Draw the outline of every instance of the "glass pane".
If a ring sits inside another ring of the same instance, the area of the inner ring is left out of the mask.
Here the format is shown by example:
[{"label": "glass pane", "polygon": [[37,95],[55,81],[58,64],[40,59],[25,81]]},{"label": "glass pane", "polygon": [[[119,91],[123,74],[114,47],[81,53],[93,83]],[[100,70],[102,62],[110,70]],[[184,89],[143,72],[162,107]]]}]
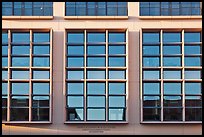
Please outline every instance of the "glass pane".
[{"label": "glass pane", "polygon": [[32,86],[33,87],[32,92],[34,94],[42,94],[40,95],[45,94],[49,94],[50,92],[50,84],[48,83],[36,83],[38,82],[34,83],[33,81]]},{"label": "glass pane", "polygon": [[126,58],[124,57],[109,57],[109,62],[108,60],[109,66],[110,67],[125,67],[126,62]]},{"label": "glass pane", "polygon": [[150,70],[146,71],[148,70],[144,70],[143,73],[143,79],[160,79],[160,71]]},{"label": "glass pane", "polygon": [[68,43],[79,43],[83,44],[84,42],[84,33],[67,33],[67,37]]},{"label": "glass pane", "polygon": [[105,107],[105,96],[87,96],[87,107]]},{"label": "glass pane", "polygon": [[83,111],[85,110],[81,109],[73,108],[68,108],[67,111],[67,121],[73,121],[84,120],[84,112]]},{"label": "glass pane", "polygon": [[201,40],[201,34],[198,32],[185,32],[184,35],[184,40],[185,44],[187,42],[200,42]]},{"label": "glass pane", "polygon": [[179,70],[174,70],[176,71],[172,70],[164,70],[164,73],[163,78],[166,79],[181,79],[181,71]]},{"label": "glass pane", "polygon": [[2,43],[8,43],[8,33],[2,32]]},{"label": "glass pane", "polygon": [[12,46],[11,53],[13,55],[19,55],[28,54],[26,55],[30,54],[30,46],[28,45],[14,45],[16,46],[12,45],[11,48]]},{"label": "glass pane", "polygon": [[181,57],[163,57],[163,66],[181,66]]},{"label": "glass pane", "polygon": [[12,67],[29,67],[30,60],[29,57],[12,57],[12,62],[11,63]]},{"label": "glass pane", "polygon": [[109,79],[126,79],[126,77],[125,70],[120,70],[122,71],[116,70],[109,70]]},{"label": "glass pane", "polygon": [[84,83],[67,83],[67,93],[70,94],[83,94],[84,90]]},{"label": "glass pane", "polygon": [[32,121],[49,121],[49,108],[32,108]]},{"label": "glass pane", "polygon": [[29,79],[29,71],[23,70],[25,71],[18,70],[20,71],[16,70],[12,70],[12,79]]},{"label": "glass pane", "polygon": [[76,14],[77,16],[81,16],[86,15],[86,2],[76,2]]},{"label": "glass pane", "polygon": [[201,66],[201,58],[199,57],[185,57],[184,60],[185,66]]},{"label": "glass pane", "polygon": [[202,94],[201,87],[201,83],[185,83],[185,94]]},{"label": "glass pane", "polygon": [[4,94],[8,94],[8,83],[2,83],[2,96]]},{"label": "glass pane", "polygon": [[2,79],[8,79],[8,71],[6,70],[2,70]]},{"label": "glass pane", "polygon": [[7,108],[2,108],[2,121],[7,121]]},{"label": "glass pane", "polygon": [[20,32],[22,33],[18,32],[20,33],[15,32],[17,33],[12,33],[12,42],[19,43],[17,42],[22,43],[20,42],[26,43],[30,43],[30,33],[24,33]]},{"label": "glass pane", "polygon": [[185,45],[184,48],[184,53],[185,55],[192,54],[201,54],[201,46],[199,45]]},{"label": "glass pane", "polygon": [[182,87],[181,83],[164,83],[164,94],[181,94],[182,90],[181,92],[182,89],[181,85]]},{"label": "glass pane", "polygon": [[49,34],[49,33],[35,32],[33,34],[33,42],[49,42],[50,40],[50,38],[48,37],[50,37]]},{"label": "glass pane", "polygon": [[66,48],[68,48],[67,54],[70,55],[84,55],[84,46],[70,46],[70,45]]},{"label": "glass pane", "polygon": [[164,113],[163,111],[164,115],[164,121],[182,121],[182,108],[164,108]]},{"label": "glass pane", "polygon": [[14,107],[28,107],[29,105],[29,96],[12,96],[11,99],[11,106]]},{"label": "glass pane", "polygon": [[50,67],[50,58],[48,57],[33,57],[33,66],[36,67]]},{"label": "glass pane", "polygon": [[88,70],[87,73],[87,78],[90,79],[105,79],[105,71],[98,71]]},{"label": "glass pane", "polygon": [[83,96],[68,96],[67,99],[67,107],[83,107]]},{"label": "glass pane", "polygon": [[128,12],[127,6],[127,2],[118,2],[118,16],[127,16],[127,10]]},{"label": "glass pane", "polygon": [[149,33],[145,32],[147,33],[143,33],[143,43],[159,43],[160,41],[160,37],[159,32],[157,33]]},{"label": "glass pane", "polygon": [[8,55],[8,46],[6,45],[2,45],[2,55]]},{"label": "glass pane", "polygon": [[87,42],[105,42],[105,33],[94,33],[88,32],[87,35]]},{"label": "glass pane", "polygon": [[98,3],[97,7],[98,5],[97,14],[99,16],[105,16],[106,14],[106,2],[98,2]]},{"label": "glass pane", "polygon": [[32,107],[49,107],[49,96],[33,96],[32,99]]},{"label": "glass pane", "polygon": [[126,41],[125,38],[125,33],[110,33],[108,34],[109,42],[109,43],[114,42],[125,42]]},{"label": "glass pane", "polygon": [[11,121],[28,121],[29,119],[29,109],[27,108],[11,108],[10,115],[11,115],[10,118]]},{"label": "glass pane", "polygon": [[34,45],[33,48],[33,54],[37,55],[44,54],[50,54],[50,46],[48,45]]},{"label": "glass pane", "polygon": [[87,94],[105,94],[105,83],[87,83]]},{"label": "glass pane", "polygon": [[75,70],[68,70],[67,73],[67,79],[72,80],[79,80],[84,79],[84,71],[82,70],[77,70],[79,71]]},{"label": "glass pane", "polygon": [[168,55],[177,54],[181,54],[181,46],[180,45],[177,45],[173,46],[163,46],[163,55]]},{"label": "glass pane", "polygon": [[105,67],[105,57],[87,57],[87,67]]},{"label": "glass pane", "polygon": [[94,16],[95,15],[96,17],[96,10],[95,12],[96,8],[96,3],[94,2],[87,2],[87,14],[90,16]]},{"label": "glass pane", "polygon": [[163,42],[181,42],[181,33],[172,33],[164,32],[163,35]]},{"label": "glass pane", "polygon": [[160,55],[160,46],[143,46],[143,55]]},{"label": "glass pane", "polygon": [[202,121],[202,108],[186,108],[185,111],[185,120],[188,121]]},{"label": "glass pane", "polygon": [[109,83],[108,90],[109,90],[109,94],[125,94],[126,92],[126,84],[124,83],[111,83],[113,82]]},{"label": "glass pane", "polygon": [[82,57],[68,57],[68,59],[67,66],[70,67],[83,67],[84,65],[84,58]]},{"label": "glass pane", "polygon": [[66,2],[66,16],[75,16],[76,15],[75,12],[76,12],[75,9],[75,2]]},{"label": "glass pane", "polygon": [[105,109],[87,109],[87,120],[105,120]]},{"label": "glass pane", "polygon": [[184,75],[185,79],[201,79],[201,71],[199,70],[200,71],[194,70],[189,70],[191,71],[185,70]]},{"label": "glass pane", "polygon": [[202,96],[185,96],[185,106],[188,107],[202,107]]},{"label": "glass pane", "polygon": [[126,103],[125,96],[109,96],[109,107],[126,107],[126,104],[125,101]]},{"label": "glass pane", "polygon": [[107,16],[117,16],[117,3],[115,2],[107,2]]},{"label": "glass pane", "polygon": [[143,94],[160,94],[160,83],[143,83]]},{"label": "glass pane", "polygon": [[143,108],[143,120],[146,121],[160,121],[161,117],[161,112],[160,108]]},{"label": "glass pane", "polygon": [[47,71],[42,70],[44,71],[41,70],[37,71],[39,70],[35,70],[34,72],[33,70],[33,79],[49,79],[50,78],[50,74],[49,73],[51,72]]},{"label": "glass pane", "polygon": [[164,107],[181,107],[182,105],[182,100],[181,96],[164,96]]},{"label": "glass pane", "polygon": [[143,57],[143,67],[159,67],[160,65],[160,57]]},{"label": "glass pane", "polygon": [[91,45],[92,46],[87,46],[87,54],[90,55],[104,54],[105,54],[106,50],[105,51],[105,46],[103,45],[104,46],[99,45],[95,46]]},{"label": "glass pane", "polygon": [[8,67],[8,57],[2,57],[2,67]]},{"label": "glass pane", "polygon": [[125,109],[109,109],[109,120],[123,121],[127,120],[126,119],[126,114],[124,113],[126,113]]},{"label": "glass pane", "polygon": [[29,83],[13,83],[11,84],[12,94],[29,94]]},{"label": "glass pane", "polygon": [[160,96],[143,96],[143,107],[160,107],[161,105],[161,103]]},{"label": "glass pane", "polygon": [[7,96],[2,96],[1,100],[2,98],[2,107],[7,107]]},{"label": "glass pane", "polygon": [[110,45],[107,47],[109,47],[108,51],[109,53],[108,52],[109,55],[116,54],[126,54],[126,52],[125,45]]}]

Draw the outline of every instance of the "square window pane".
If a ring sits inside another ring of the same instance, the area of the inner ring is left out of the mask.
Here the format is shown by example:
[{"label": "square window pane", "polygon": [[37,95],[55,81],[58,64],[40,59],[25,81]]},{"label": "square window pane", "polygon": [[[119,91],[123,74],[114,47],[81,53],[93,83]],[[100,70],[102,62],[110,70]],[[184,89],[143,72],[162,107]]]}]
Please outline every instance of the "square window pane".
[{"label": "square window pane", "polygon": [[125,121],[126,119],[126,113],[125,109],[109,109],[109,119],[107,120],[121,121]]},{"label": "square window pane", "polygon": [[159,67],[160,65],[160,57],[143,57],[143,67]]},{"label": "square window pane", "polygon": [[50,54],[50,46],[48,45],[33,45],[33,54],[37,55],[46,54]]},{"label": "square window pane", "polygon": [[84,46],[70,46],[70,44],[67,48],[68,51],[67,52],[68,55],[84,55]]},{"label": "square window pane", "polygon": [[28,45],[13,45],[11,46],[12,50],[11,48],[11,54],[14,55],[29,55],[30,53],[30,46]]},{"label": "square window pane", "polygon": [[163,34],[163,40],[164,44],[166,42],[181,42],[181,33],[175,33],[177,32],[173,33],[165,32]]},{"label": "square window pane", "polygon": [[106,101],[105,97],[106,96],[87,96],[87,107],[105,107],[105,99]]},{"label": "square window pane", "polygon": [[125,96],[109,96],[109,107],[126,107],[126,103]]},{"label": "square window pane", "polygon": [[87,73],[87,78],[90,79],[105,79],[105,71],[99,70],[88,70]]},{"label": "square window pane", "polygon": [[33,35],[33,42],[49,42],[50,40],[50,33],[38,32],[34,32]]},{"label": "square window pane", "polygon": [[34,70],[33,73],[33,79],[49,79],[50,77],[50,72],[49,71],[39,70]]},{"label": "square window pane", "polygon": [[109,43],[114,42],[125,42],[126,40],[125,41],[126,36],[125,38],[125,33],[117,33],[109,32],[108,36],[109,40]]},{"label": "square window pane", "polygon": [[50,106],[49,103],[49,96],[33,96],[32,99],[32,107],[49,107]]},{"label": "square window pane", "polygon": [[181,66],[181,57],[163,57],[163,66]]},{"label": "square window pane", "polygon": [[163,113],[164,117],[164,121],[182,121],[182,108],[164,108],[164,112]]},{"label": "square window pane", "polygon": [[83,95],[84,91],[84,83],[67,83],[67,94],[76,94]]},{"label": "square window pane", "polygon": [[32,89],[33,87],[32,92],[34,94],[40,94],[38,95],[48,94],[46,95],[50,94],[50,83],[44,83],[40,82],[42,83],[34,82],[32,84]]},{"label": "square window pane", "polygon": [[143,108],[143,120],[146,121],[160,121],[161,119],[161,109],[159,108]]},{"label": "square window pane", "polygon": [[8,67],[8,57],[2,57],[2,67]]},{"label": "square window pane", "polygon": [[22,94],[22,95],[25,94],[29,94],[29,83],[11,83],[11,90],[12,94],[19,94],[17,95]]},{"label": "square window pane", "polygon": [[87,42],[105,42],[105,33],[96,33],[88,32],[87,35]]},{"label": "square window pane", "polygon": [[8,55],[8,46],[6,45],[2,45],[2,55]]},{"label": "square window pane", "polygon": [[160,96],[143,96],[143,107],[160,107],[161,105],[161,103]]},{"label": "square window pane", "polygon": [[83,107],[84,105],[83,100],[84,102],[83,97],[84,96],[68,96],[67,99],[67,107]]},{"label": "square window pane", "polygon": [[24,71],[22,70],[12,70],[12,79],[29,79],[30,75],[29,77],[29,71],[25,70]]},{"label": "square window pane", "polygon": [[154,70],[144,70],[143,73],[143,79],[156,79],[154,80],[159,79],[160,79],[160,71]]},{"label": "square window pane", "polygon": [[181,71],[179,70],[164,70],[163,73],[163,78],[166,79],[181,79]]},{"label": "square window pane", "polygon": [[30,62],[30,58],[28,57],[12,57],[11,60],[12,58],[11,65],[13,67],[29,67]]},{"label": "square window pane", "polygon": [[67,79],[72,80],[79,80],[84,79],[84,71],[82,70],[68,70],[67,73]]},{"label": "square window pane", "polygon": [[110,67],[125,67],[126,65],[126,58],[124,57],[109,57],[109,62],[108,60],[109,66]]},{"label": "square window pane", "polygon": [[159,32],[155,33],[150,33],[146,32],[144,33],[143,34],[143,43],[159,43],[160,41],[160,36]]},{"label": "square window pane", "polygon": [[109,93],[109,95],[112,95],[117,94],[115,95],[120,94],[125,94],[126,92],[126,83],[111,83],[113,82],[109,83],[108,87]]},{"label": "square window pane", "polygon": [[10,115],[10,120],[13,121],[28,121],[29,119],[29,109],[27,108],[11,108]]},{"label": "square window pane", "polygon": [[50,58],[48,57],[33,57],[33,67],[50,67]]},{"label": "square window pane", "polygon": [[185,45],[184,48],[184,53],[185,55],[194,54],[201,54],[201,46],[199,45]]},{"label": "square window pane", "polygon": [[109,70],[108,78],[111,79],[126,79],[126,75],[125,72],[127,71],[123,70]]},{"label": "square window pane", "polygon": [[72,108],[67,108],[67,121],[75,121],[84,120],[84,109]]},{"label": "square window pane", "polygon": [[105,111],[105,109],[87,109],[87,120],[93,120],[97,121],[101,120],[105,120],[105,114],[106,116]]},{"label": "square window pane", "polygon": [[199,70],[185,70],[184,75],[185,79],[201,79],[201,71]]},{"label": "square window pane", "polygon": [[182,84],[180,83],[164,83],[164,94],[180,94],[182,93],[181,89],[182,91]]},{"label": "square window pane", "polygon": [[69,43],[79,43],[83,44],[84,42],[84,33],[72,33],[68,32],[67,35],[68,44]]},{"label": "square window pane", "polygon": [[49,121],[49,108],[32,108],[32,121]]},{"label": "square window pane", "polygon": [[13,31],[12,36],[12,42],[15,43],[30,43],[30,33],[16,32],[14,33]]},{"label": "square window pane", "polygon": [[185,96],[185,106],[188,107],[202,107],[202,96]]},{"label": "square window pane", "polygon": [[97,94],[95,95],[99,94],[97,95],[101,94],[105,94],[105,83],[94,83],[90,82],[92,83],[87,83],[87,94]]},{"label": "square window pane", "polygon": [[83,67],[84,65],[84,58],[82,57],[68,57],[68,59],[67,66],[70,67]]},{"label": "square window pane", "polygon": [[2,96],[4,94],[8,94],[8,83],[2,82]]},{"label": "square window pane", "polygon": [[87,57],[87,67],[105,67],[105,57]]},{"label": "square window pane", "polygon": [[164,96],[164,100],[163,98],[164,102],[164,107],[181,107],[182,105],[182,100],[181,96]]},{"label": "square window pane", "polygon": [[160,55],[160,46],[143,46],[143,55]]},{"label": "square window pane", "polygon": [[201,58],[199,57],[185,57],[184,60],[185,66],[201,66]]},{"label": "square window pane", "polygon": [[201,83],[185,83],[185,94],[202,94],[201,85]]},{"label": "square window pane", "polygon": [[143,94],[149,94],[147,95],[156,94],[160,94],[160,83],[143,83]]},{"label": "square window pane", "polygon": [[126,54],[126,50],[125,47],[126,49],[125,45],[109,45],[108,48],[109,46],[108,53],[109,55],[122,54]]},{"label": "square window pane", "polygon": [[95,45],[90,45],[88,46],[87,47],[87,54],[90,55],[104,54],[106,53],[105,46],[106,45],[99,45],[93,46]]},{"label": "square window pane", "polygon": [[180,45],[177,45],[173,46],[163,46],[163,55],[168,55],[177,54],[181,54],[181,46]]},{"label": "square window pane", "polygon": [[14,107],[28,107],[29,105],[29,96],[12,96],[11,99],[11,106]]},{"label": "square window pane", "polygon": [[202,108],[185,108],[185,120],[188,121],[202,121]]},{"label": "square window pane", "polygon": [[184,35],[184,40],[185,44],[187,42],[200,42],[201,40],[201,34],[198,32],[185,32]]}]

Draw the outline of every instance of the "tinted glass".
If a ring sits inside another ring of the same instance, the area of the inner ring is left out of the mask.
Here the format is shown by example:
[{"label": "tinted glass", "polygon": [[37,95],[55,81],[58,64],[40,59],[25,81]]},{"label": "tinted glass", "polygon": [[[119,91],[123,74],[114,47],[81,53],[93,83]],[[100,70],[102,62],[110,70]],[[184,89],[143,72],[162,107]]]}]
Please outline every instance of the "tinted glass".
[{"label": "tinted glass", "polygon": [[29,97],[27,96],[12,96],[11,99],[11,106],[15,107],[19,106],[17,107],[28,107],[29,105]]},{"label": "tinted glass", "polygon": [[32,107],[49,107],[49,96],[33,96],[32,99]]},{"label": "tinted glass", "polygon": [[160,46],[143,46],[143,55],[160,55]]},{"label": "tinted glass", "polygon": [[188,121],[202,121],[202,108],[186,108],[185,111],[185,120]]},{"label": "tinted glass", "polygon": [[160,37],[159,33],[143,33],[143,43],[159,43],[160,41]]},{"label": "tinted glass", "polygon": [[126,50],[124,45],[110,45],[107,47],[109,47],[108,51],[109,53],[108,52],[109,56],[111,54],[126,54]]},{"label": "tinted glass", "polygon": [[125,94],[126,88],[125,90],[126,86],[125,83],[109,83],[108,90],[109,90],[109,94]]},{"label": "tinted glass", "polygon": [[68,50],[67,54],[70,55],[84,55],[84,46],[68,46],[68,48],[67,46]]},{"label": "tinted glass", "polygon": [[146,121],[160,121],[161,117],[161,109],[159,108],[143,108],[143,120]]},{"label": "tinted glass", "polygon": [[68,33],[67,37],[68,43],[82,43],[83,45],[84,41],[84,33]]},{"label": "tinted glass", "polygon": [[109,61],[108,62],[110,67],[125,67],[125,63],[126,63],[125,57],[109,57]]},{"label": "tinted glass", "polygon": [[201,37],[200,33],[196,32],[185,32],[184,35],[184,42],[200,42],[201,41]]},{"label": "tinted glass", "polygon": [[182,91],[180,90],[182,90],[181,85],[182,87],[181,83],[164,83],[164,94],[181,94]]},{"label": "tinted glass", "polygon": [[181,42],[181,33],[166,33],[168,32],[165,33],[164,31],[163,36],[163,42]]},{"label": "tinted glass", "polygon": [[12,90],[12,94],[29,94],[29,83],[12,83],[11,87],[12,86],[11,88]]},{"label": "tinted glass", "polygon": [[87,109],[87,120],[105,120],[105,109]]},{"label": "tinted glass", "polygon": [[105,71],[96,71],[88,70],[87,73],[87,78],[90,79],[105,79]]},{"label": "tinted glass", "polygon": [[87,60],[87,66],[90,67],[105,67],[105,57],[88,57]]},{"label": "tinted glass", "polygon": [[174,46],[163,46],[163,55],[167,55],[176,54],[181,54],[181,46],[176,45]]},{"label": "tinted glass", "polygon": [[73,71],[69,70],[68,72],[67,70],[67,79],[74,80],[79,80],[84,79],[84,72],[79,70]]},{"label": "tinted glass", "polygon": [[169,70],[164,70],[164,73],[163,78],[166,79],[181,79],[181,71],[177,70],[179,71],[175,71],[171,70],[173,71]]},{"label": "tinted glass", "polygon": [[14,70],[12,72],[12,79],[29,79],[29,71],[22,71],[18,70],[20,71]]},{"label": "tinted glass", "polygon": [[184,48],[184,53],[185,55],[192,54],[201,54],[201,49],[200,45],[185,45]]},{"label": "tinted glass", "polygon": [[201,71],[198,71],[194,70],[196,71],[190,70],[191,71],[186,70],[184,73],[185,79],[201,79]]},{"label": "tinted glass", "polygon": [[33,71],[33,79],[49,79],[50,78],[50,74],[49,73],[51,72],[47,71],[38,70],[40,71],[35,70],[37,71]]},{"label": "tinted glass", "polygon": [[87,99],[87,107],[105,107],[105,96],[88,96]]},{"label": "tinted glass", "polygon": [[143,67],[159,67],[160,65],[160,58],[158,57],[143,57]]},{"label": "tinted glass", "polygon": [[185,83],[185,94],[201,94],[201,83]]},{"label": "tinted glass", "polygon": [[100,46],[98,45],[96,46],[88,46],[87,49],[87,54],[90,55],[104,54],[105,54],[106,50],[105,52],[105,46],[101,46],[100,44]]},{"label": "tinted glass", "polygon": [[36,67],[49,67],[50,65],[50,58],[48,57],[33,57],[33,66]]},{"label": "tinted glass", "polygon": [[109,107],[125,107],[125,96],[109,96]]},{"label": "tinted glass", "polygon": [[83,96],[68,96],[67,101],[68,108],[69,107],[83,107]]},{"label": "tinted glass", "polygon": [[33,108],[32,111],[32,120],[35,121],[49,121],[49,108]]},{"label": "tinted glass", "polygon": [[159,96],[144,96],[143,99],[143,106],[146,107],[160,107],[161,105],[160,101],[161,103],[161,101]]},{"label": "tinted glass", "polygon": [[185,96],[185,106],[188,107],[202,107],[202,96]]},{"label": "tinted glass", "polygon": [[18,66],[25,67],[29,67],[30,60],[29,57],[12,57],[12,63],[11,61],[12,67],[20,67]]},{"label": "tinted glass", "polygon": [[11,108],[10,113],[10,120],[13,121],[28,121],[29,119],[29,109],[27,108]]},{"label": "tinted glass", "polygon": [[105,83],[87,83],[87,94],[105,94]]},{"label": "tinted glass", "polygon": [[14,55],[19,55],[26,54],[30,54],[30,46],[28,45],[12,45],[11,54]]},{"label": "tinted glass", "polygon": [[70,94],[83,94],[84,88],[84,84],[82,83],[67,83],[67,93]]},{"label": "tinted glass", "polygon": [[38,33],[34,32],[33,35],[33,42],[49,42],[50,41],[49,38],[49,33]]},{"label": "tinted glass", "polygon": [[50,52],[49,45],[39,45],[41,46],[37,45],[35,46],[34,44],[33,49],[33,54],[39,55],[42,54],[50,54]]},{"label": "tinted glass", "polygon": [[182,106],[182,100],[181,96],[164,96],[164,107],[177,107]]},{"label": "tinted glass", "polygon": [[87,36],[87,42],[105,42],[105,33],[88,33]]},{"label": "tinted glass", "polygon": [[82,57],[68,57],[68,59],[67,66],[70,67],[83,67],[84,65],[84,58]]},{"label": "tinted glass", "polygon": [[19,43],[29,43],[30,41],[30,33],[12,33],[12,42]]},{"label": "tinted glass", "polygon": [[8,33],[6,33],[2,32],[2,43],[8,43]]},{"label": "tinted glass", "polygon": [[163,57],[163,66],[181,66],[181,57]]},{"label": "tinted glass", "polygon": [[164,121],[182,121],[182,108],[164,108],[164,113],[163,111],[164,117]]},{"label": "tinted glass", "polygon": [[109,39],[109,43],[114,42],[125,42],[126,41],[125,38],[125,33],[109,33],[108,37]]},{"label": "tinted glass", "polygon": [[160,79],[160,71],[159,71],[151,70],[153,71],[147,70],[149,71],[146,70],[144,71],[143,72],[143,79]]},{"label": "tinted glass", "polygon": [[48,83],[34,83],[32,84],[33,88],[32,93],[35,94],[49,94],[50,90],[50,84]]},{"label": "tinted glass", "polygon": [[185,57],[184,60],[184,65],[187,66],[201,66],[201,58],[199,57]]},{"label": "tinted glass", "polygon": [[114,70],[109,70],[109,76],[108,74],[109,79],[125,79],[126,77],[125,71],[123,70],[120,71],[116,70],[118,71]]},{"label": "tinted glass", "polygon": [[160,83],[143,83],[143,94],[160,94]]}]

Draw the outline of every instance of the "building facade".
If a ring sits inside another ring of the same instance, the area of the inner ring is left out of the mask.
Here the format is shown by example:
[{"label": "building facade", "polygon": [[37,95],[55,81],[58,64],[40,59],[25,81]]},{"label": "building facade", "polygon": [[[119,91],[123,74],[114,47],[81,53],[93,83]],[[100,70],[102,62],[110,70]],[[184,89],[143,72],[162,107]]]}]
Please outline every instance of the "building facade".
[{"label": "building facade", "polygon": [[36,134],[78,134],[82,135],[95,134],[106,135],[111,134],[148,135],[161,134],[170,135],[174,134],[185,135],[192,134],[197,135],[202,133],[202,17],[202,2],[197,2],[2,2],[2,135],[23,134],[29,135]]}]

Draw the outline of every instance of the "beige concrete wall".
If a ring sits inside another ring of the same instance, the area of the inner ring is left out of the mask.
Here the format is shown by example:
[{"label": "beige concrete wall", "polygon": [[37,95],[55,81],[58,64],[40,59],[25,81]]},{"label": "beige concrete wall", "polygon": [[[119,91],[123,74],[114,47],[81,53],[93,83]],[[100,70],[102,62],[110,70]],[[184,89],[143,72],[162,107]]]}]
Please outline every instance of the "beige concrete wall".
[{"label": "beige concrete wall", "polygon": [[[189,18],[185,19],[171,19],[143,20],[139,19],[139,2],[129,2],[128,5],[128,19],[118,20],[117,19],[101,20],[94,19],[90,20],[64,20],[65,7],[63,2],[54,2],[54,18],[51,20],[14,20],[2,19],[2,28],[12,29],[15,28],[31,28],[53,28],[53,99],[53,103],[52,124],[2,124],[2,134],[29,134],[27,135],[34,134],[104,134],[146,134],[150,135],[159,134],[178,134],[182,135],[193,134],[202,134],[202,124],[140,124],[140,118],[139,81],[139,37],[139,30],[142,28],[181,28],[197,28],[202,29],[202,21],[201,17],[197,19],[193,19]],[[129,58],[128,67],[129,78],[128,82],[129,86],[128,97],[128,124],[64,124],[64,118],[65,112],[63,100],[64,97],[63,92],[63,58],[62,54],[64,50],[64,36],[65,28],[69,29],[70,28],[84,29],[93,28],[98,29],[105,28],[128,28],[129,42]]]}]

